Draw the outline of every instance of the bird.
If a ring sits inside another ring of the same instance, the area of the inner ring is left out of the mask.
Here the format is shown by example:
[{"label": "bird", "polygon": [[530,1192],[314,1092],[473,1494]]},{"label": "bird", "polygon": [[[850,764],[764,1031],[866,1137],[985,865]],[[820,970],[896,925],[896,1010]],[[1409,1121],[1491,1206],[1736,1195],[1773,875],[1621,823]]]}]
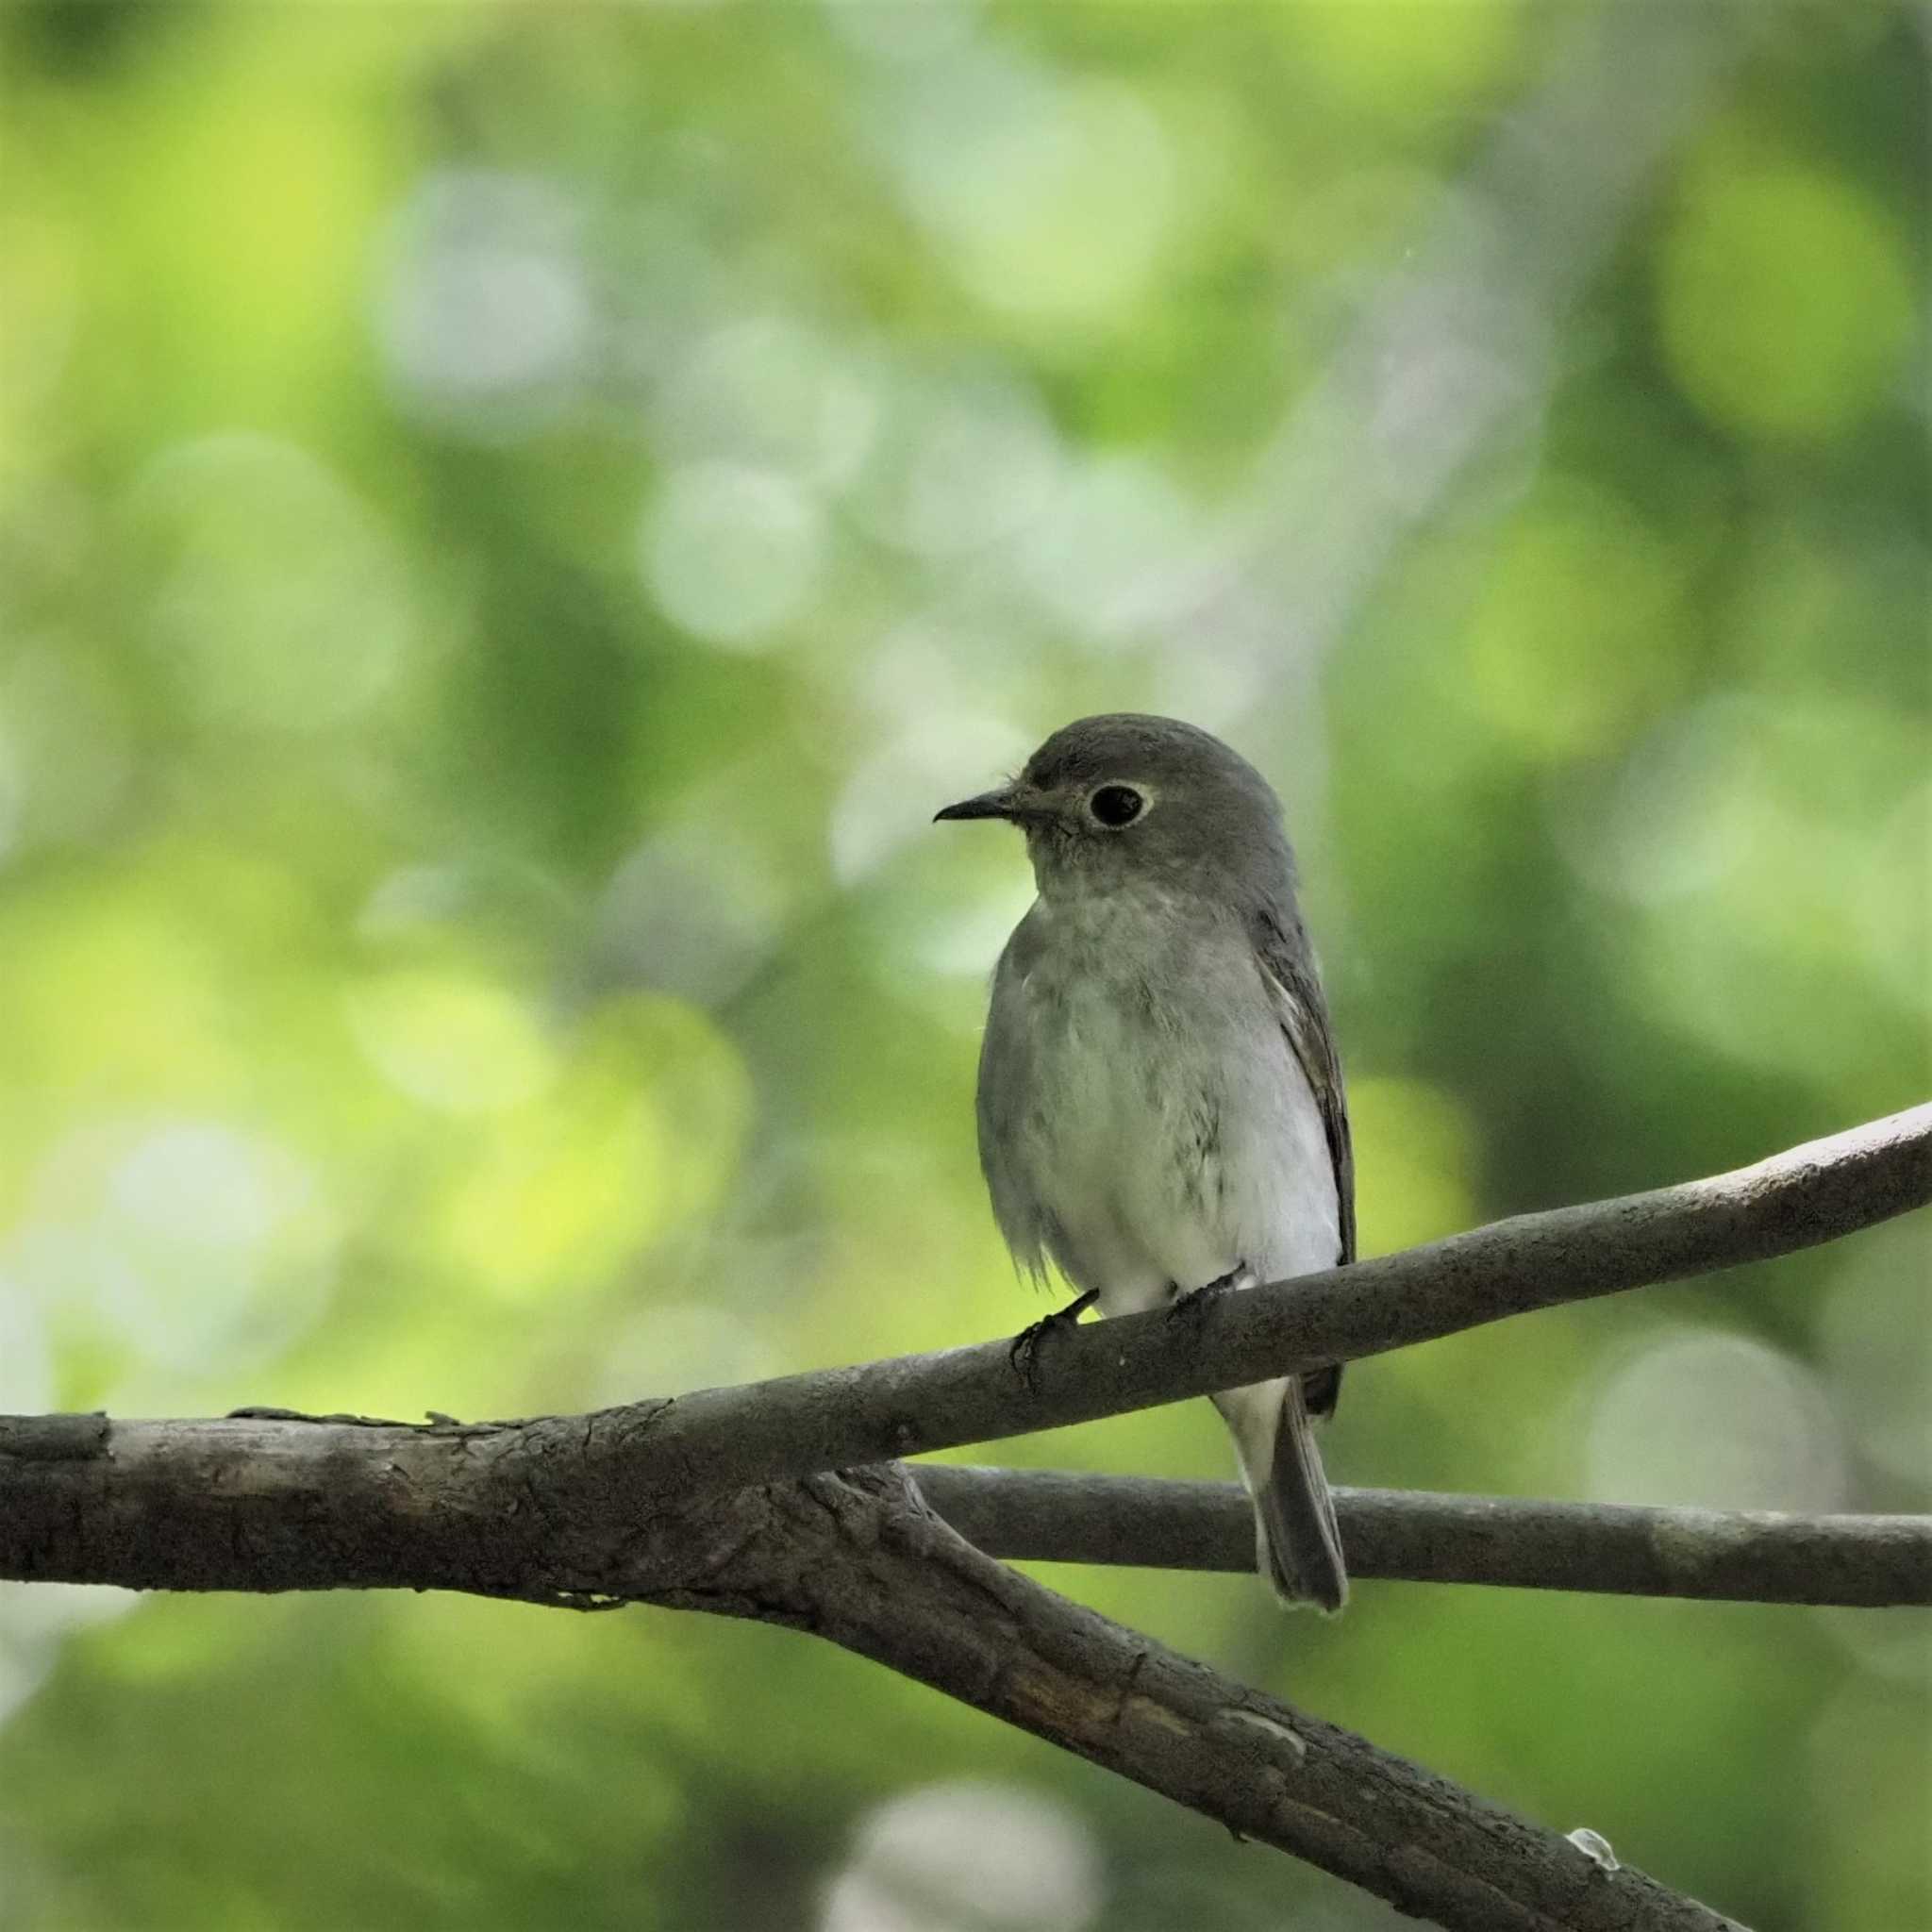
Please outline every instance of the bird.
[{"label": "bird", "polygon": [[[1332,1268],[1356,1258],[1354,1160],[1341,1063],[1316,959],[1298,906],[1296,867],[1277,796],[1256,767],[1210,732],[1172,718],[1119,712],[1078,719],[1051,734],[1010,782],[941,808],[934,821],[1002,820],[1024,832],[1038,895],[1007,941],[994,972],[976,1081],[977,1146],[995,1220],[1018,1266],[1038,1283],[1056,1266],[1077,1298],[1020,1341],[1098,1304],[1102,1316],[1203,1308],[1206,1295]],[[1283,1603],[1338,1613],[1347,1601],[1347,1567],[1313,1424],[1335,1411],[1341,1368],[1333,1365],[1215,1394],[1256,1513],[1257,1569]]]}]

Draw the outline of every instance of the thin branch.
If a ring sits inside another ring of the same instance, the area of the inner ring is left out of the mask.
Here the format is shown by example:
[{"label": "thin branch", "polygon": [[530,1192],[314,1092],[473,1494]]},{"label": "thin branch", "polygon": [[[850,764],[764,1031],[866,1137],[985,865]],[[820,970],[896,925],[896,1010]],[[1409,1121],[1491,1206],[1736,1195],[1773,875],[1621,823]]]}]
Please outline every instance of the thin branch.
[{"label": "thin branch", "polygon": [[0,1424],[0,1574],[186,1589],[435,1588],[582,1608],[626,1601],[729,1615],[808,1630],[960,1700],[1457,1932],[1724,1932],[1730,1923],[1625,1865],[1611,1872],[1571,1842],[1323,1721],[1236,1683],[1070,1602],[974,1549],[928,1509],[903,1468],[858,1470],[759,1486],[724,1495],[623,1499],[605,1489],[594,1420],[538,1437],[526,1431],[242,1419],[170,1425],[69,1416]]},{"label": "thin branch", "polygon": [[[1788,1514],[1549,1502],[1509,1497],[1337,1488],[1336,1502],[1351,1576],[1715,1600],[1874,1607],[1932,1604],[1932,1516]],[[1240,1486],[1034,1470],[924,1464],[911,1472],[929,1504],[978,1548],[998,1557],[1239,1573],[1256,1568],[1253,1510]]]},{"label": "thin branch", "polygon": [[[458,1424],[440,1416],[428,1428],[265,1409],[238,1411],[239,1422],[288,1420],[372,1432],[398,1452],[423,1441],[460,1441],[470,1455],[490,1441],[499,1454],[525,1441],[540,1455],[590,1443],[584,1477],[633,1508],[646,1497],[725,1491],[772,1478],[874,1462],[1092,1420],[1435,1339],[1507,1316],[1802,1251],[1932,1202],[1932,1103],[1793,1149],[1747,1168],[1652,1191],[1506,1220],[1439,1242],[1286,1282],[1194,1301],[1181,1323],[1157,1311],[1052,1333],[1020,1374],[1010,1343],[997,1341],[644,1401],[587,1415]],[[119,1426],[219,1428],[217,1423]]]},{"label": "thin branch", "polygon": [[1192,1304],[1185,1324],[1158,1312],[1098,1323],[1049,1336],[1023,1377],[1005,1341],[798,1374],[600,1412],[597,1441],[611,1481],[629,1489],[728,1489],[772,1477],[867,1463],[1079,1423],[1424,1341],[1513,1315],[1790,1254],[1857,1231],[1932,1202],[1932,1103],[1828,1137],[1725,1174],[1615,1199],[1518,1217],[1400,1254]]},{"label": "thin branch", "polygon": [[1030,1381],[1016,1376],[1003,1343],[560,1419],[426,1426],[254,1415],[172,1424],[63,1416],[0,1421],[0,1576],[181,1589],[445,1588],[575,1607],[643,1601],[800,1626],[866,1655],[1453,1928],[1717,1928],[1726,1922],[1350,1736],[1219,1677],[1064,1601],[974,1549],[932,1514],[902,1470],[811,1474],[818,1462],[859,1461],[876,1441],[899,1451],[1041,1428],[1393,1347],[1513,1313],[1794,1250],[1863,1227],[1932,1198],[1932,1108],[1922,1108],[1710,1181],[1507,1223],[1408,1254],[1211,1301],[1186,1328],[1141,1316],[1055,1338]]}]

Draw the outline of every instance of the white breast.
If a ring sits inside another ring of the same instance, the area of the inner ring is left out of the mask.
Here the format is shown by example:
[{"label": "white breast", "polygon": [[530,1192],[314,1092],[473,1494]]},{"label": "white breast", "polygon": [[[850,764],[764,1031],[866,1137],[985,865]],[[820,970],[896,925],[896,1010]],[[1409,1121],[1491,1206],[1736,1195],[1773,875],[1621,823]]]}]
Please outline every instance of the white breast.
[{"label": "white breast", "polygon": [[1024,982],[1031,1059],[1021,1159],[1053,1230],[1048,1244],[1071,1281],[1096,1290],[1108,1315],[1155,1306],[1245,1265],[1260,1280],[1332,1266],[1338,1256],[1336,1189],[1319,1108],[1281,1030],[1243,934],[1207,930],[1168,904],[1117,899],[1054,917]]}]

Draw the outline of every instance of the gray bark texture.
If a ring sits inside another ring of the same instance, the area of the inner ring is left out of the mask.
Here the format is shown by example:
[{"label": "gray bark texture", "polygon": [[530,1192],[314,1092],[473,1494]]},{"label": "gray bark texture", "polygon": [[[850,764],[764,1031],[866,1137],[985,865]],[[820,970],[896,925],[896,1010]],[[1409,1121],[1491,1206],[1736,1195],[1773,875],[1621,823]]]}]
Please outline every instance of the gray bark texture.
[{"label": "gray bark texture", "polygon": [[[1897,1514],[1806,1516],[1786,1513],[1551,1502],[1537,1499],[1336,1487],[1334,1495],[1351,1576],[1681,1598],[1878,1607],[1932,1605],[1932,1517]],[[975,1546],[999,1557],[1245,1574],[1255,1568],[1253,1508],[1239,1485],[1024,1469],[922,1465],[913,1472],[925,1500]]]},{"label": "gray bark texture", "polygon": [[1389,1257],[1191,1304],[1185,1325],[1158,1311],[1050,1333],[1017,1374],[1009,1344],[996,1342],[794,1375],[601,1412],[594,1452],[614,1481],[678,1492],[868,1463],[1069,1424],[1386,1352],[1509,1316],[1773,1257],[1840,1238],[1932,1201],[1932,1103],[1716,1176],[1602,1202],[1525,1215]]},{"label": "gray bark texture", "polygon": [[[1221,1487],[891,1465],[882,1454],[1018,1433],[1359,1357],[1515,1313],[1787,1252],[1870,1225],[1932,1199],[1932,1107],[1924,1107],[1708,1181],[1501,1224],[1400,1256],[1215,1299],[1185,1325],[1152,1314],[1053,1337],[1024,1375],[1003,1342],[562,1418],[427,1425],[259,1410],[207,1421],[115,1422],[101,1416],[0,1417],[0,1577],[181,1590],[446,1589],[584,1609],[639,1603],[780,1623],[874,1659],[1446,1926],[1479,1931],[1720,1927],[1731,1922],[1368,1743],[1087,1611],[973,1546],[939,1512],[1009,1554],[1247,1567],[1245,1506]],[[1358,1573],[1681,1594],[1874,1604],[1926,1600],[1927,1524],[1917,1519],[1787,1519],[1353,1491],[1342,1497],[1342,1532]]]},{"label": "gray bark texture", "polygon": [[0,1478],[8,1507],[0,1571],[175,1589],[446,1588],[586,1608],[628,1602],[753,1619],[804,1630],[894,1669],[1219,1821],[1239,1836],[1291,1852],[1410,1912],[1464,1932],[1713,1931],[1731,1923],[1626,1866],[1608,1873],[1559,1834],[1537,1827],[1346,1731],[1235,1682],[1069,1601],[974,1549],[934,1514],[900,1467],[818,1474],[676,1504],[640,1496],[636,1512],[577,1478],[591,1443],[547,1437],[541,1451],[500,1434],[274,1422],[112,1424],[99,1418],[49,1418],[0,1430]]}]

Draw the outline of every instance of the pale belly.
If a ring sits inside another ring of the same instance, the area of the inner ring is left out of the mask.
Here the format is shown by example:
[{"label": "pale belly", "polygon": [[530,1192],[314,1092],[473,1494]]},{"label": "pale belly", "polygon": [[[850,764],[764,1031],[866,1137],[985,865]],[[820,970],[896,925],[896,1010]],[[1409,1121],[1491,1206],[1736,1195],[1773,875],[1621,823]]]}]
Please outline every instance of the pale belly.
[{"label": "pale belly", "polygon": [[1157,1000],[1141,984],[1113,984],[1088,974],[1077,986],[1056,989],[1055,1024],[1039,1031],[1026,1161],[1050,1229],[1047,1245],[1070,1281],[1097,1291],[1103,1311],[1113,1315],[1154,1307],[1240,1270],[1264,1280],[1331,1266],[1337,1258],[1335,1184],[1319,1110],[1259,986],[1190,985],[1185,999]]}]

